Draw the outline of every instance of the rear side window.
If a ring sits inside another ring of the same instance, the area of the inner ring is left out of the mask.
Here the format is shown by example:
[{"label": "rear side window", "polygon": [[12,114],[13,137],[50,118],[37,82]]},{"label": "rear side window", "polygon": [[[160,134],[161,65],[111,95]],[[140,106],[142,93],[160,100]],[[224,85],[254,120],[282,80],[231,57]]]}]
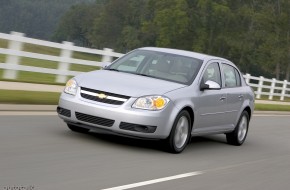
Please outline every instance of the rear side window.
[{"label": "rear side window", "polygon": [[236,87],[241,86],[241,81],[239,73],[235,68],[231,66],[226,64],[222,64],[223,69],[223,73],[225,82],[225,87]]},{"label": "rear side window", "polygon": [[241,78],[239,73],[236,68],[235,70],[234,68],[235,72],[235,73],[237,81],[237,86],[241,86]]}]

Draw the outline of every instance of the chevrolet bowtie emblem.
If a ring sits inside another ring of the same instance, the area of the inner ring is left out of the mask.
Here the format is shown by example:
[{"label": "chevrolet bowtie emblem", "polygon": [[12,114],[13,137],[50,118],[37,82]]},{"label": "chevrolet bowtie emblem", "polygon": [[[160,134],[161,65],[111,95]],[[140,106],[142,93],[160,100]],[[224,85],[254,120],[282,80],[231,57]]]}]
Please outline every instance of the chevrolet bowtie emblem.
[{"label": "chevrolet bowtie emblem", "polygon": [[103,99],[107,97],[107,95],[103,94],[98,94],[97,97],[101,99]]}]

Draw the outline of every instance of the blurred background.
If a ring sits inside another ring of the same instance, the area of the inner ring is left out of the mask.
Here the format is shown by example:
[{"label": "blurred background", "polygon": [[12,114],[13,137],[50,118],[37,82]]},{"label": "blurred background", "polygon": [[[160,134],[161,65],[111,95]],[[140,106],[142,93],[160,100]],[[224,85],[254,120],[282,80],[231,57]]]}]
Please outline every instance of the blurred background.
[{"label": "blurred background", "polygon": [[[237,190],[268,189],[282,190],[289,189],[290,163],[290,127],[290,0],[0,0],[0,161],[0,189],[102,189],[202,170],[202,175],[152,185],[139,189],[196,189]],[[83,72],[100,69],[102,62],[110,62],[133,49],[146,46],[174,48],[209,54],[226,58],[235,63],[243,73],[246,81],[256,93],[255,111],[250,126],[250,132],[244,145],[240,147],[226,146],[226,138],[222,135],[218,135],[193,138],[186,151],[178,155],[165,153],[162,143],[98,134],[78,134],[70,132],[62,121],[56,115],[56,105],[66,82],[70,78]]]},{"label": "blurred background", "polygon": [[[255,89],[258,99],[289,101],[290,88],[289,77],[290,71],[290,0],[271,0],[267,1],[259,0],[236,1],[224,0],[87,0],[21,0],[0,0],[0,81],[11,81],[57,85],[64,85],[67,79],[82,72],[99,69],[102,61],[112,61],[125,53],[138,47],[153,46],[181,49],[209,54],[226,58],[234,62],[245,75],[246,81]],[[23,92],[21,98],[17,97],[13,98],[10,90],[20,90],[16,85],[13,89],[10,84],[4,83],[11,88],[5,88],[2,82],[1,89],[0,102],[44,104],[57,104],[58,90],[43,93],[39,96],[47,96],[47,101],[38,101],[30,96],[38,96],[36,92]],[[11,30],[16,32],[10,34]],[[27,102],[26,97],[31,100]]]}]

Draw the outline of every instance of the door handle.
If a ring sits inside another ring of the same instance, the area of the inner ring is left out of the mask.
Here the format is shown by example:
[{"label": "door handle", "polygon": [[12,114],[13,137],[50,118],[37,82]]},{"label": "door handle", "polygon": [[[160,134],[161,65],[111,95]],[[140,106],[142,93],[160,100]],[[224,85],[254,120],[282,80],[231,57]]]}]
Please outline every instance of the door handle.
[{"label": "door handle", "polygon": [[244,97],[243,95],[239,95],[238,98],[241,99]]}]

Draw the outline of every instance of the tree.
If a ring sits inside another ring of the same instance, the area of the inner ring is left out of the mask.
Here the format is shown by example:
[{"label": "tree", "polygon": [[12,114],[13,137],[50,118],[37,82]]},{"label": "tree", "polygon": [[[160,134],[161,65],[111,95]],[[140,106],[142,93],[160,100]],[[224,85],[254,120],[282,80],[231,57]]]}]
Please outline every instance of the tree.
[{"label": "tree", "polygon": [[188,26],[190,21],[187,13],[188,6],[186,0],[160,0],[156,1],[155,16],[152,22],[156,28],[156,45],[162,47],[169,47],[183,49],[189,49],[191,45],[190,44],[190,40],[191,38]]},{"label": "tree", "polygon": [[155,46],[191,50],[199,52],[228,58],[238,65],[244,73],[248,72],[254,75],[262,75],[266,77],[275,77],[280,80],[285,77],[289,80],[290,70],[290,0],[238,0],[234,1],[228,0],[124,0],[98,0],[94,5],[102,4],[102,8],[98,6],[83,7],[80,5],[72,8],[62,20],[59,31],[62,36],[69,40],[82,42],[83,45],[99,48],[109,47],[121,52],[126,52],[133,49],[144,46]]},{"label": "tree", "polygon": [[72,6],[70,10],[67,12],[65,14],[61,19],[59,26],[54,35],[53,38],[54,39],[58,41],[72,41],[79,45],[84,46],[90,47],[91,43],[89,39],[90,32],[91,32],[94,19],[100,14],[100,10],[102,6],[97,6],[97,4],[80,4],[78,5]]},{"label": "tree", "polygon": [[263,61],[265,70],[273,75],[275,74],[276,79],[281,79],[281,74],[284,75],[290,71],[286,71],[289,45],[287,39],[289,28],[289,4],[287,0],[271,0],[263,3],[260,10],[259,15],[258,26],[257,31],[259,32],[257,36],[260,42],[259,47],[257,51],[260,53],[260,57],[257,59],[262,63]]},{"label": "tree", "polygon": [[94,46],[100,48],[106,47],[110,47],[120,51],[127,51],[134,48],[139,47],[140,43],[140,27],[141,17],[143,14],[143,6],[146,0],[125,0],[121,1],[117,0],[110,0],[104,7],[100,15],[95,19],[92,33],[91,34],[90,39]]},{"label": "tree", "polygon": [[90,39],[94,47],[101,48],[106,47],[111,48],[118,47],[118,41],[121,35],[122,30],[124,23],[126,19],[126,14],[128,6],[128,1],[111,0],[106,5],[101,13],[99,17],[96,18],[94,22],[93,31],[91,34]]},{"label": "tree", "polygon": [[58,22],[63,14],[73,5],[83,2],[92,2],[96,0],[49,0],[51,1],[43,0],[0,0],[0,32],[8,33],[11,31],[23,32],[30,37],[45,39],[50,39],[56,29]]}]

